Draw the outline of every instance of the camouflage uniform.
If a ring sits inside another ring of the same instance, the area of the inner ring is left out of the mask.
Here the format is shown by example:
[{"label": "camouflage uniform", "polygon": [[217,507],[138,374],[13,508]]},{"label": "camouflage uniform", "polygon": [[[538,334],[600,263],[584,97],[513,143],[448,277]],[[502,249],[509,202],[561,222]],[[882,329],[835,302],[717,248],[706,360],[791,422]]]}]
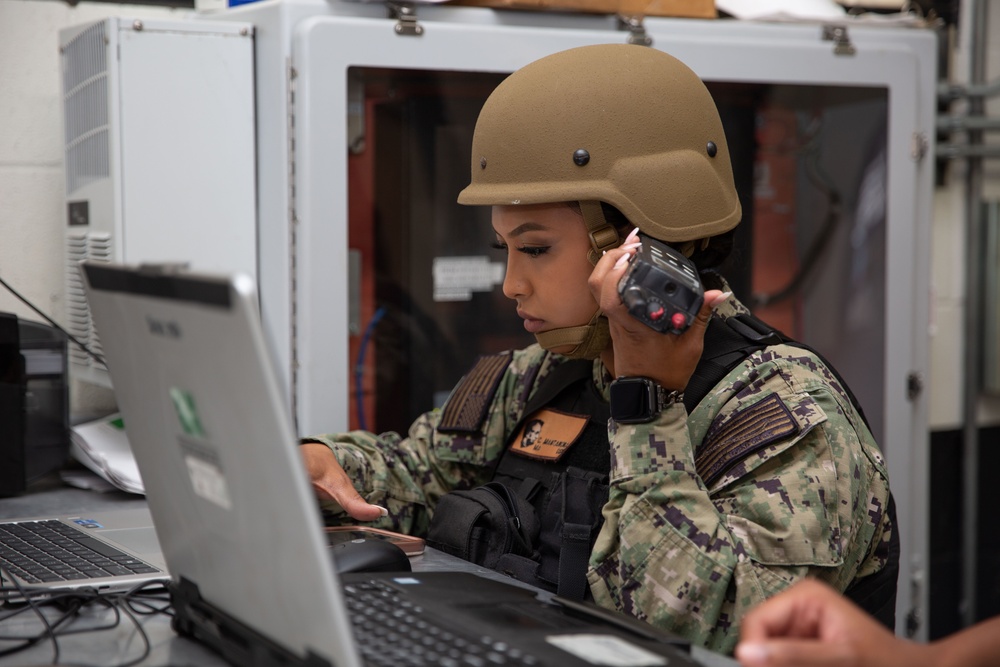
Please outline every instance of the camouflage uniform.
[{"label": "camouflage uniform", "polygon": [[[622,611],[717,651],[731,653],[738,638],[739,620],[748,609],[807,575],[821,579],[843,592],[853,580],[878,572],[884,566],[891,527],[885,512],[889,490],[884,462],[874,439],[833,375],[810,352],[781,344],[753,354],[728,374],[688,416],[682,403],[672,405],[650,424],[609,425],[611,466],[609,499],[604,509],[605,520],[591,555],[588,579],[596,603]],[[328,444],[367,501],[388,507],[390,514],[373,525],[414,534],[425,534],[438,499],[449,491],[484,484],[535,387],[563,358],[534,345],[514,353],[494,394],[481,435],[472,437],[438,433],[439,409],[419,417],[407,436],[358,432],[307,438]],[[593,382],[607,399],[611,379],[599,360],[594,362]],[[746,311],[733,297],[717,311],[723,317]]]}]

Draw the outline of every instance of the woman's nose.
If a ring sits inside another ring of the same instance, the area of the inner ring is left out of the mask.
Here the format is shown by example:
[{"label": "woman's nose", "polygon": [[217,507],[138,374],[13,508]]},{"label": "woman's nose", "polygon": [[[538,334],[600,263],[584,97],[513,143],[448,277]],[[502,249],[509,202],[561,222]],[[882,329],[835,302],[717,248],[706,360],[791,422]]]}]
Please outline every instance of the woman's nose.
[{"label": "woman's nose", "polygon": [[525,295],[527,288],[526,282],[520,276],[514,262],[508,257],[505,274],[502,286],[503,292],[505,296],[511,299],[516,299]]}]

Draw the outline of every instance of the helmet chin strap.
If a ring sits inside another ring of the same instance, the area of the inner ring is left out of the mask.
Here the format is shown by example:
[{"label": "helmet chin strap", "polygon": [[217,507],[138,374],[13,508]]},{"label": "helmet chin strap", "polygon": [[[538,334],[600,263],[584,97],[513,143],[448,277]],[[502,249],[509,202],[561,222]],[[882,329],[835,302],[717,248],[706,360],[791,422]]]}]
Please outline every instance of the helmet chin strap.
[{"label": "helmet chin strap", "polygon": [[572,349],[568,351],[558,352],[564,356],[574,359],[596,359],[611,341],[608,320],[598,310],[588,324],[579,326],[559,328],[535,334],[537,342],[546,350],[553,351],[572,345]]},{"label": "helmet chin strap", "polygon": [[[535,334],[537,342],[545,349],[551,351],[573,345],[571,351],[559,353],[570,358],[579,359],[594,359],[607,347],[611,340],[608,322],[599,308],[590,321],[584,325],[554,329]],[[599,201],[580,201],[579,203],[591,244],[588,258],[591,264],[595,265],[606,250],[619,246],[621,241],[615,228],[607,223]]]}]

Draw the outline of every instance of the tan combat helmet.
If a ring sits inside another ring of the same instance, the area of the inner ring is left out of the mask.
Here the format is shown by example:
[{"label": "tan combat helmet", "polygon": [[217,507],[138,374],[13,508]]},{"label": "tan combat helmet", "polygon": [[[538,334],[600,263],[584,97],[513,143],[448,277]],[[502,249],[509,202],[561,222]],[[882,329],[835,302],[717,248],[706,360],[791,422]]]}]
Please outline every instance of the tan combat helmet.
[{"label": "tan combat helmet", "polygon": [[542,58],[509,75],[491,94],[478,117],[473,140],[471,182],[458,196],[459,204],[498,205],[601,201],[615,206],[642,232],[667,242],[684,242],[718,235],[735,227],[742,217],[725,136],[714,100],[698,75],[676,58],[647,46],[607,44],[575,48]]},{"label": "tan combat helmet", "polygon": [[[616,230],[606,222],[599,202],[614,206],[645,234],[678,245],[688,255],[695,249],[693,243],[729,231],[739,223],[741,213],[725,136],[714,100],[699,77],[678,59],[650,47],[621,44],[584,46],[544,57],[514,72],[495,89],[480,112],[473,137],[471,183],[459,194],[458,203],[470,205],[523,205],[578,201],[591,238],[590,262],[596,263],[603,251],[621,244]],[[589,323],[537,333],[538,343],[574,358],[595,358],[611,342],[607,321],[599,309]]]}]

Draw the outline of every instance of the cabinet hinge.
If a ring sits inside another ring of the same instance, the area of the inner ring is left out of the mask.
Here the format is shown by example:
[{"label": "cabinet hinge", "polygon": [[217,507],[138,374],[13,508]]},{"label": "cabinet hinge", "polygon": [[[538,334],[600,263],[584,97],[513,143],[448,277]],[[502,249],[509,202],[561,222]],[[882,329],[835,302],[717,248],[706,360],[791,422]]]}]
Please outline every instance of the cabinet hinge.
[{"label": "cabinet hinge", "polygon": [[834,41],[834,53],[837,55],[853,55],[857,52],[850,40],[847,27],[838,25],[824,25],[822,31],[822,39],[825,41]]},{"label": "cabinet hinge", "polygon": [[421,36],[425,30],[417,21],[416,13],[412,4],[407,2],[387,2],[387,6],[391,17],[397,20],[394,30],[398,35],[405,36]]}]

